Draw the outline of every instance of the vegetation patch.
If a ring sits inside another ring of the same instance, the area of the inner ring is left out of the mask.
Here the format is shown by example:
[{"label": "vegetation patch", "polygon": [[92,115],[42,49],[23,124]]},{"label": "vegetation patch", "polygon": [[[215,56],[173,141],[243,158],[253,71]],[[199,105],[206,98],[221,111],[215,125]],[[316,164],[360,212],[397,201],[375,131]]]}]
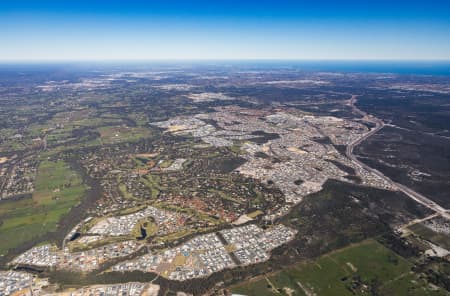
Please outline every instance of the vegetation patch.
[{"label": "vegetation patch", "polygon": [[450,237],[446,235],[438,233],[420,223],[416,223],[408,228],[414,233],[422,238],[442,247],[448,250],[450,249]]},{"label": "vegetation patch", "polygon": [[58,223],[62,216],[68,213],[72,207],[79,203],[87,188],[83,183],[81,177],[74,171],[63,161],[44,161],[39,165],[36,183],[36,189],[31,198],[18,200],[14,200],[2,202],[0,209],[0,254],[4,254],[9,250],[40,236],[48,232],[55,231]]},{"label": "vegetation patch", "polygon": [[97,129],[100,134],[101,140],[103,144],[111,144],[123,142],[133,142],[137,141],[142,138],[148,137],[152,134],[150,129],[140,127],[114,126],[105,126]]},{"label": "vegetation patch", "polygon": [[260,277],[252,281],[232,287],[231,292],[246,295],[350,295],[406,295],[407,290],[409,295],[445,295],[445,291],[439,288],[432,288],[416,274],[411,271],[412,264],[374,240],[370,239],[322,256],[314,261],[301,263],[269,276]]},{"label": "vegetation patch", "polygon": [[247,216],[253,219],[263,214],[264,213],[260,210],[257,210],[253,212],[247,214]]}]

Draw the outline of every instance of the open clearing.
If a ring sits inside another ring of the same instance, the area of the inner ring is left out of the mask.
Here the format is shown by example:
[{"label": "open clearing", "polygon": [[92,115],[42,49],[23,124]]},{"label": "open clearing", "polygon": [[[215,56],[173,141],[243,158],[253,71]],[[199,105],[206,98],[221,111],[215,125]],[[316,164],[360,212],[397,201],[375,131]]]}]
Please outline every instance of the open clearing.
[{"label": "open clearing", "polygon": [[100,134],[100,137],[103,144],[110,144],[122,142],[131,142],[138,141],[139,139],[151,136],[151,130],[147,128],[137,127],[110,126],[105,126],[97,129]]},{"label": "open clearing", "polygon": [[411,272],[412,264],[374,240],[366,240],[361,243],[327,254],[312,262],[301,263],[266,277],[268,279],[260,278],[232,287],[233,293],[248,295],[286,295],[287,290],[291,295],[370,295],[371,291],[375,291],[380,295],[446,295],[442,289],[433,290],[415,274]]},{"label": "open clearing", "polygon": [[409,227],[409,228],[412,232],[426,240],[427,240],[448,250],[450,249],[450,237],[447,236],[443,234],[438,233],[427,227],[421,223],[417,223]]},{"label": "open clearing", "polygon": [[73,206],[79,203],[86,189],[80,176],[75,172],[63,161],[45,161],[40,164],[36,181],[36,188],[32,198],[17,200],[5,201],[0,204],[0,254],[5,254],[7,251],[48,232],[56,230],[57,224],[63,215],[67,214]]}]

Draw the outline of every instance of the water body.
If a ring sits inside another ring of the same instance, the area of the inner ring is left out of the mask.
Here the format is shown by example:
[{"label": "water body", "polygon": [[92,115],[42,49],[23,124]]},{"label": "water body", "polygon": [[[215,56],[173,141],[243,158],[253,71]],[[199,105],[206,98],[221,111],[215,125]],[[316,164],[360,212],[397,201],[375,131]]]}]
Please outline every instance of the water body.
[{"label": "water body", "polygon": [[245,66],[249,66],[262,69],[267,68],[287,68],[315,72],[336,72],[359,73],[386,73],[412,75],[425,75],[450,76],[450,61],[365,61],[361,60],[349,61],[302,61],[296,60],[298,61],[265,61],[255,62],[257,61],[247,62],[243,61],[238,64]]},{"label": "water body", "polygon": [[80,237],[82,235],[78,232],[76,232],[69,240],[69,241],[73,241]]},{"label": "water body", "polygon": [[147,233],[145,228],[141,226],[140,229],[141,237],[137,237],[137,240],[142,240],[146,238],[147,237]]},{"label": "water body", "polygon": [[94,75],[88,71],[101,70],[107,71],[114,70],[144,70],[177,66],[190,67],[196,69],[220,67],[224,67],[224,69],[237,67],[248,70],[253,70],[258,71],[270,69],[287,69],[317,72],[377,73],[386,73],[412,75],[427,75],[450,76],[450,60],[408,61],[384,60],[336,60],[281,60],[238,60],[216,61],[212,60],[196,61],[148,61],[96,62],[73,62],[25,63],[0,62],[0,75],[5,74],[9,76],[18,71],[21,76],[43,71],[50,73],[63,69],[66,74],[65,80],[73,75],[78,76],[82,73],[85,75]]}]

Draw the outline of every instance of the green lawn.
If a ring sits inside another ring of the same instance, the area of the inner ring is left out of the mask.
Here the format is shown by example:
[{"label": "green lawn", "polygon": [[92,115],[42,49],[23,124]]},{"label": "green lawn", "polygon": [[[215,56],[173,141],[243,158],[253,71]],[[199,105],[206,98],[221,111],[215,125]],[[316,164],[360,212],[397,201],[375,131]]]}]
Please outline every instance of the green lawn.
[{"label": "green lawn", "polygon": [[73,206],[80,202],[86,189],[80,176],[72,170],[65,162],[61,161],[54,162],[48,161],[43,161],[39,166],[35,189],[32,199],[27,199],[12,201],[8,201],[0,203],[0,243],[0,254],[4,254],[9,250],[25,242],[51,231],[55,230],[58,222],[62,216],[68,213]]},{"label": "green lawn", "polygon": [[377,291],[379,295],[445,295],[443,290],[433,291],[427,284],[411,271],[412,264],[383,246],[374,240],[368,240],[361,243],[323,256],[313,262],[299,264],[272,275],[266,278],[262,278],[232,287],[232,292],[245,295],[325,295],[372,295],[371,290]]},{"label": "green lawn", "polygon": [[217,194],[221,199],[233,202],[238,204],[242,204],[242,202],[238,200],[235,199],[226,193],[226,192],[212,188],[213,189],[209,189],[208,191],[214,194]]},{"label": "green lawn", "polygon": [[100,134],[101,140],[104,144],[108,144],[124,142],[132,142],[137,141],[143,138],[149,137],[153,134],[150,129],[141,127],[133,127],[111,126],[103,126],[96,129]]}]

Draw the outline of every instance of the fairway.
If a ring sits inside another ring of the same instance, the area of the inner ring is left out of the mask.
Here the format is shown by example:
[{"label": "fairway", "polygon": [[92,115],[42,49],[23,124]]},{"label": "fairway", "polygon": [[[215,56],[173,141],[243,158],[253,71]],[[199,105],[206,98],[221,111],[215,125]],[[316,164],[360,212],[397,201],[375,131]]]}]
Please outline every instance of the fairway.
[{"label": "fairway", "polygon": [[313,262],[302,263],[266,277],[259,278],[236,286],[232,288],[233,293],[248,295],[357,295],[371,295],[375,291],[380,295],[445,295],[444,291],[440,290],[433,291],[411,271],[412,264],[372,239],[359,244],[342,249],[323,256]]},{"label": "fairway", "polygon": [[0,205],[0,254],[5,254],[8,250],[16,247],[23,243],[31,240],[48,232],[56,230],[57,224],[63,215],[67,214],[73,206],[79,203],[86,189],[80,176],[75,172],[63,161],[44,161],[39,165],[35,191],[31,199],[26,199],[2,202]]}]

